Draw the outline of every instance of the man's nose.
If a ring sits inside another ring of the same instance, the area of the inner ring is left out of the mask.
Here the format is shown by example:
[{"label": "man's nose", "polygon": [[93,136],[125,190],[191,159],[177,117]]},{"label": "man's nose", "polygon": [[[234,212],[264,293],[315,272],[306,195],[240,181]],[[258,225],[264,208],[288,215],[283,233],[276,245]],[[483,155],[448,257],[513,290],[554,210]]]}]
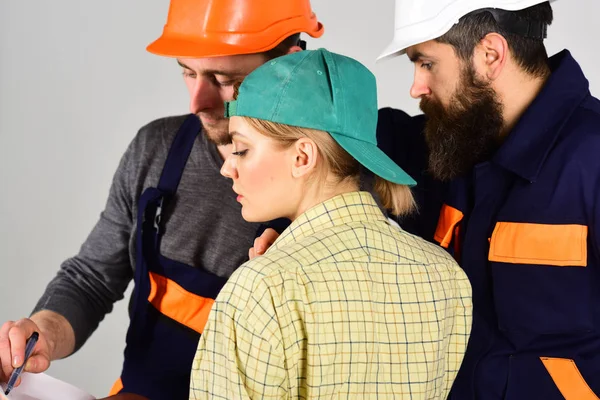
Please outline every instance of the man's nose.
[{"label": "man's nose", "polygon": [[193,87],[190,93],[190,113],[196,114],[209,109],[213,109],[220,106],[220,102],[217,90],[211,82],[206,78],[200,77],[197,78]]},{"label": "man's nose", "polygon": [[410,96],[416,99],[426,96],[431,95],[431,90],[427,82],[422,75],[417,72],[415,72],[414,80],[410,90]]}]

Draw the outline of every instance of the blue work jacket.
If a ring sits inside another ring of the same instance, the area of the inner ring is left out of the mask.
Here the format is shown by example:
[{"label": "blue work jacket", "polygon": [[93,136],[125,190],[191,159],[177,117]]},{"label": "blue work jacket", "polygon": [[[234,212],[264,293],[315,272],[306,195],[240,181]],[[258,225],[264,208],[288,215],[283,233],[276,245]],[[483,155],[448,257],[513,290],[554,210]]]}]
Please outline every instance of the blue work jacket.
[{"label": "blue work jacket", "polygon": [[464,360],[449,399],[578,400],[599,399],[600,392],[600,101],[590,95],[588,80],[569,52],[565,50],[549,60],[552,73],[542,90],[491,159],[475,166],[470,173],[446,184],[435,181],[427,172],[427,151],[423,151],[422,116],[410,118],[399,110],[381,109],[377,136],[384,150],[419,181],[415,193],[420,209],[419,214],[400,222],[405,229],[439,243],[452,253],[469,276],[473,290],[474,314],[471,336]]}]

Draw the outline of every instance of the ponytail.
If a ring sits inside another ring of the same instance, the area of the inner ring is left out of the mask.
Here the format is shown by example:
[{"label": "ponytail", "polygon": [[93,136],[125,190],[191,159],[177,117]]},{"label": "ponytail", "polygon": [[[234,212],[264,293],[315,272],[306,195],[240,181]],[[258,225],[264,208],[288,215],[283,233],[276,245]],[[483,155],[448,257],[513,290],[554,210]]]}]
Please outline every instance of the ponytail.
[{"label": "ponytail", "polygon": [[378,176],[375,176],[374,190],[378,194],[384,208],[391,210],[392,214],[399,216],[406,215],[410,213],[416,209],[416,204],[409,186],[396,184],[386,180]]}]

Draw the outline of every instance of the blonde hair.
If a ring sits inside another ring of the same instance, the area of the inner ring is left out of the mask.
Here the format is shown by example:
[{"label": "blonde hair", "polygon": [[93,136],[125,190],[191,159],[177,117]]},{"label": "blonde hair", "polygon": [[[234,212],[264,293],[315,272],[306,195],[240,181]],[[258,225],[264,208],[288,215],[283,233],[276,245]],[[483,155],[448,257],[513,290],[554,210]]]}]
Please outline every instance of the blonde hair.
[{"label": "blonde hair", "polygon": [[[315,142],[326,167],[323,172],[330,172],[338,179],[337,183],[347,180],[354,182],[358,185],[360,178],[360,163],[346,151],[326,132],[318,130],[297,127],[249,117],[242,117],[249,125],[262,134],[280,143],[284,147],[288,147],[294,144],[299,138],[308,138]],[[378,194],[383,206],[395,215],[406,215],[415,209],[415,202],[409,187],[393,183],[375,175],[374,191]]]}]

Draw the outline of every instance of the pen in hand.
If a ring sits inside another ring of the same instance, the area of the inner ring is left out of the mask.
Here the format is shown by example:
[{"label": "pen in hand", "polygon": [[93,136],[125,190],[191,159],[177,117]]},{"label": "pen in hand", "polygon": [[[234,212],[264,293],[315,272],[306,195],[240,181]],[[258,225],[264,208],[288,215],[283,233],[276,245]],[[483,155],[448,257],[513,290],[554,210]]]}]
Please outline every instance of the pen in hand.
[{"label": "pen in hand", "polygon": [[23,364],[12,372],[10,377],[8,383],[5,393],[7,396],[13,388],[22,372],[25,366],[27,361],[31,354],[38,340],[39,336],[38,332],[34,332],[28,340],[27,339]]}]

